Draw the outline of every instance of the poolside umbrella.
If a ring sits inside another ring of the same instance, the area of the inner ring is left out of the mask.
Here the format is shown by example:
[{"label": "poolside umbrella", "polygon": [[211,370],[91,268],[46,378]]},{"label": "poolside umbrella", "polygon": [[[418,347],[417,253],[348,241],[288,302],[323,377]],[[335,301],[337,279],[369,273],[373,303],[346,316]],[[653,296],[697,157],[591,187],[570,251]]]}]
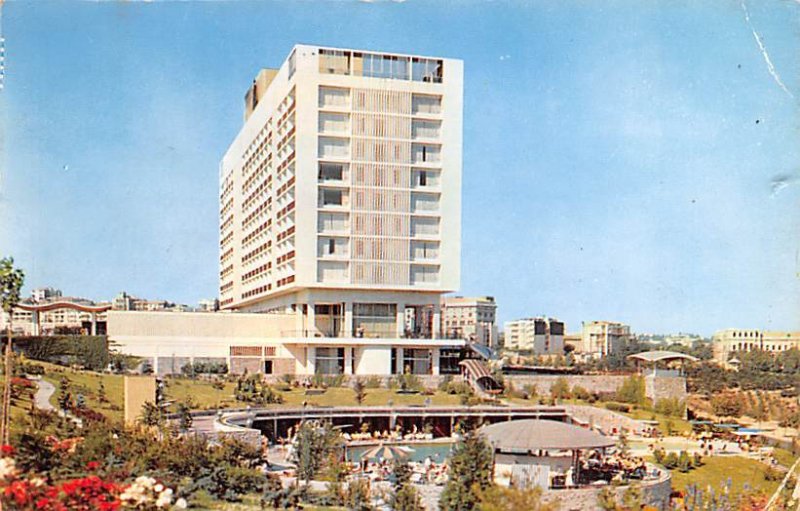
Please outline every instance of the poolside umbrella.
[{"label": "poolside umbrella", "polygon": [[363,459],[375,459],[392,460],[400,458],[405,458],[409,456],[409,452],[397,446],[385,445],[381,444],[364,452],[361,457]]}]

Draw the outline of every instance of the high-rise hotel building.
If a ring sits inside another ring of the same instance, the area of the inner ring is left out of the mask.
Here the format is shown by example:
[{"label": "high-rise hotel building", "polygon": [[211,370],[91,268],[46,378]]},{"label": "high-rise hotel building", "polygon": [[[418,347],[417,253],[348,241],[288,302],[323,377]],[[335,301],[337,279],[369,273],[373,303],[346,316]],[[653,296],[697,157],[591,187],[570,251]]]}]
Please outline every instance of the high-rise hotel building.
[{"label": "high-rise hotel building", "polygon": [[354,372],[364,356],[382,366],[421,368],[438,366],[439,349],[460,345],[440,334],[440,295],[458,289],[460,277],[460,239],[463,67],[461,60],[296,45],[280,69],[262,69],[245,95],[244,124],[220,164],[220,309],[244,312],[269,312],[293,315],[295,327],[280,334],[285,345],[303,346],[302,358]]}]

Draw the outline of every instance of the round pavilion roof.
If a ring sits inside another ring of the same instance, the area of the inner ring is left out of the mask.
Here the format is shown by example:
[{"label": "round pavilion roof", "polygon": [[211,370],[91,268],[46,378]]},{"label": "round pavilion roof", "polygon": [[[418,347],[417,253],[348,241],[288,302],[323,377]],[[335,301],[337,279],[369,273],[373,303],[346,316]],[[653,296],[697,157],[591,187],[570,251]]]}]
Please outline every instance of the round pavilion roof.
[{"label": "round pavilion roof", "polygon": [[594,431],[566,423],[548,420],[525,419],[498,423],[482,427],[479,431],[495,449],[504,452],[518,453],[539,450],[565,449],[569,450],[580,449],[591,449],[615,446],[615,440]]},{"label": "round pavilion roof", "polygon": [[693,362],[699,360],[695,357],[687,354],[670,351],[648,351],[645,352],[629,355],[628,358],[638,360],[645,362],[657,362],[667,360],[687,360]]}]

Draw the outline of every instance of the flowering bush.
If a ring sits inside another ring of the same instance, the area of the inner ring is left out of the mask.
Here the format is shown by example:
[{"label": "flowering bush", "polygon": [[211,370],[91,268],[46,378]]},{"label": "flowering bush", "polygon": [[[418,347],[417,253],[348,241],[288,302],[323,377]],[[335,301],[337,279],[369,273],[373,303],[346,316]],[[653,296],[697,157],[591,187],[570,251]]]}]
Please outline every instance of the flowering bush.
[{"label": "flowering bush", "polygon": [[[140,476],[133,483],[128,485],[106,480],[94,474],[83,477],[70,479],[54,484],[48,484],[42,477],[24,477],[12,456],[14,451],[10,446],[1,446],[0,451],[3,455],[0,459],[0,500],[5,510],[28,511],[113,511],[127,509],[145,510],[172,509],[184,509],[188,506],[184,498],[173,502],[173,490],[149,477]],[[90,462],[86,468],[91,471],[100,467],[99,462]]]}]

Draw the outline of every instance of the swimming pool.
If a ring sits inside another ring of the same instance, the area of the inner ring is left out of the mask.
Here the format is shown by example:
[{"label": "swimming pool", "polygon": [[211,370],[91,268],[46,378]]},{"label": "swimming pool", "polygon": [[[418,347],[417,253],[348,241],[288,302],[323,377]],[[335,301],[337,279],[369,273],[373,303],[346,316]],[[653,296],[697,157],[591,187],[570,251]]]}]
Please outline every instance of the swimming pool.
[{"label": "swimming pool", "polygon": [[[395,445],[401,445],[413,449],[408,458],[408,461],[418,462],[422,462],[429,456],[434,463],[441,463],[445,461],[450,454],[453,444],[449,443],[415,443],[411,444],[392,444]],[[347,457],[348,461],[359,461],[364,452],[376,446],[373,445],[367,445],[363,446],[347,447]]]}]

